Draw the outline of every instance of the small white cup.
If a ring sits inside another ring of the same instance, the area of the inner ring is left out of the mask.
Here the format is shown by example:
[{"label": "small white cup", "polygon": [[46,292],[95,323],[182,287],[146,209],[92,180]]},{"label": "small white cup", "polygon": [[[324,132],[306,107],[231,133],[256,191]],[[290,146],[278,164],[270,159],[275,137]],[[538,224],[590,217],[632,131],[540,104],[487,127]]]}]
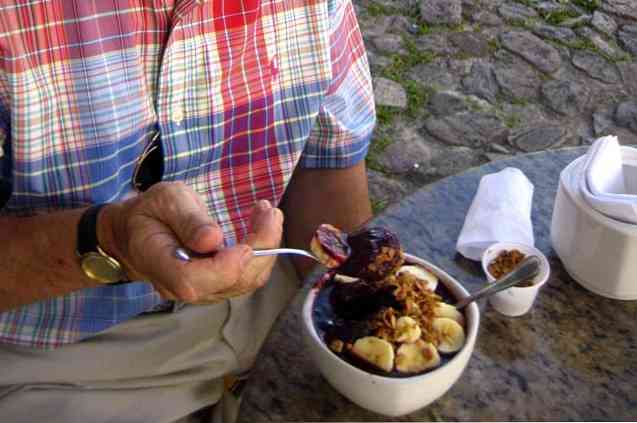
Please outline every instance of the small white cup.
[{"label": "small white cup", "polygon": [[489,297],[489,302],[494,309],[500,313],[509,316],[521,316],[528,312],[531,308],[540,289],[548,280],[550,273],[550,267],[547,258],[541,251],[534,247],[522,244],[502,242],[494,244],[485,250],[482,256],[482,267],[490,284],[496,280],[488,271],[488,265],[503,251],[518,250],[526,256],[534,255],[540,258],[540,272],[533,280],[533,285],[526,287],[519,287],[515,286],[499,292]]}]

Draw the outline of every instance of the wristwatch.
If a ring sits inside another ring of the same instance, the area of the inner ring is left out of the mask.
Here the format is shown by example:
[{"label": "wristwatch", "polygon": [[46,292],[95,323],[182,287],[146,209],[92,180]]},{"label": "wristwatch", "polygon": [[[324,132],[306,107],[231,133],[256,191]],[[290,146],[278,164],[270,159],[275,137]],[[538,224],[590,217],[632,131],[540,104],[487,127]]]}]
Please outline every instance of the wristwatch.
[{"label": "wristwatch", "polygon": [[101,283],[106,284],[126,283],[126,274],[118,260],[110,256],[99,246],[97,234],[97,221],[99,213],[106,204],[99,204],[91,207],[84,212],[78,224],[77,233],[77,248],[76,252],[80,259],[81,268],[88,277]]}]

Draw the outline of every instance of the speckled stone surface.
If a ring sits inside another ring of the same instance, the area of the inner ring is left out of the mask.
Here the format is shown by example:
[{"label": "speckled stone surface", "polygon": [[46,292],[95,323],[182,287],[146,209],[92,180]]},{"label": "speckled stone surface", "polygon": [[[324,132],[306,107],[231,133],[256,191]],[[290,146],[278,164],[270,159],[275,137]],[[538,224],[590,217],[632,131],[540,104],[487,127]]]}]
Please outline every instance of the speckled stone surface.
[{"label": "speckled stone surface", "polygon": [[485,283],[479,265],[455,254],[455,242],[481,176],[509,166],[520,168],[535,185],[533,220],[537,246],[550,258],[552,270],[550,281],[541,291],[531,312],[522,317],[512,318],[502,316],[483,303],[481,324],[474,354],[459,381],[444,395],[430,406],[409,415],[390,419],[365,410],[353,404],[328,384],[311,361],[303,342],[300,313],[304,292],[300,293],[286,312],[282,315],[265,345],[246,391],[239,418],[239,422],[290,421],[325,421],[538,420],[637,420],[637,301],[617,301],[595,295],[581,287],[566,274],[550,245],[549,227],[560,170],[585,151],[584,147],[529,155],[492,163],[443,180],[421,190],[379,216],[374,223],[388,227],[399,235],[406,251],[429,260],[460,280],[470,292]]}]

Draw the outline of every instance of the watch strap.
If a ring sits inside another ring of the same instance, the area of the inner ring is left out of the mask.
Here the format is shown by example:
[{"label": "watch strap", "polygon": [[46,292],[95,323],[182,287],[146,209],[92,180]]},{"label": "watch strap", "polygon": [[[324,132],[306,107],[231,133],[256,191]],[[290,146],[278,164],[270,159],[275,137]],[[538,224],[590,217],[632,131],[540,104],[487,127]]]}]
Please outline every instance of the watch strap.
[{"label": "watch strap", "polygon": [[84,212],[78,224],[77,243],[77,252],[80,256],[90,252],[97,252],[98,250],[99,244],[97,236],[97,221],[99,213],[106,204],[98,204],[91,207]]}]

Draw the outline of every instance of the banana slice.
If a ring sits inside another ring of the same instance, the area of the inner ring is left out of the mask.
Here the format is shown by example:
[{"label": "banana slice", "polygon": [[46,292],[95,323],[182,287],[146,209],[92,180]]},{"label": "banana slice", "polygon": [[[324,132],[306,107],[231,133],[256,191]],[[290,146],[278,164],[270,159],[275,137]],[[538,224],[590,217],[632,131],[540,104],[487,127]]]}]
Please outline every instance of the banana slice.
[{"label": "banana slice", "polygon": [[334,281],[340,283],[352,283],[357,281],[360,279],[344,275],[339,274],[335,274],[334,277]]},{"label": "banana slice", "polygon": [[389,342],[377,337],[369,336],[358,339],[353,346],[351,352],[368,363],[386,372],[391,372],[394,365],[394,352],[393,347]]},{"label": "banana slice", "polygon": [[397,351],[395,361],[397,370],[402,373],[417,373],[432,368],[437,367],[440,363],[440,357],[436,348],[433,344],[420,340],[416,341],[416,342],[408,344],[402,344]]},{"label": "banana slice", "polygon": [[407,273],[425,282],[427,286],[431,291],[435,291],[439,280],[437,276],[428,271],[421,267],[416,265],[406,265],[400,267],[397,273]]},{"label": "banana slice", "polygon": [[453,306],[444,302],[440,302],[434,309],[434,317],[440,317],[449,318],[456,321],[462,326],[464,326],[465,319],[463,314]]},{"label": "banana slice", "polygon": [[402,316],[396,321],[395,334],[395,341],[401,343],[411,343],[415,342],[420,339],[421,335],[421,329],[417,321],[412,318],[408,316]]},{"label": "banana slice", "polygon": [[437,345],[438,351],[444,353],[452,353],[461,349],[465,342],[465,333],[463,328],[459,323],[452,319],[442,317],[444,318],[435,318],[432,322],[432,326],[438,337],[440,343]]}]

